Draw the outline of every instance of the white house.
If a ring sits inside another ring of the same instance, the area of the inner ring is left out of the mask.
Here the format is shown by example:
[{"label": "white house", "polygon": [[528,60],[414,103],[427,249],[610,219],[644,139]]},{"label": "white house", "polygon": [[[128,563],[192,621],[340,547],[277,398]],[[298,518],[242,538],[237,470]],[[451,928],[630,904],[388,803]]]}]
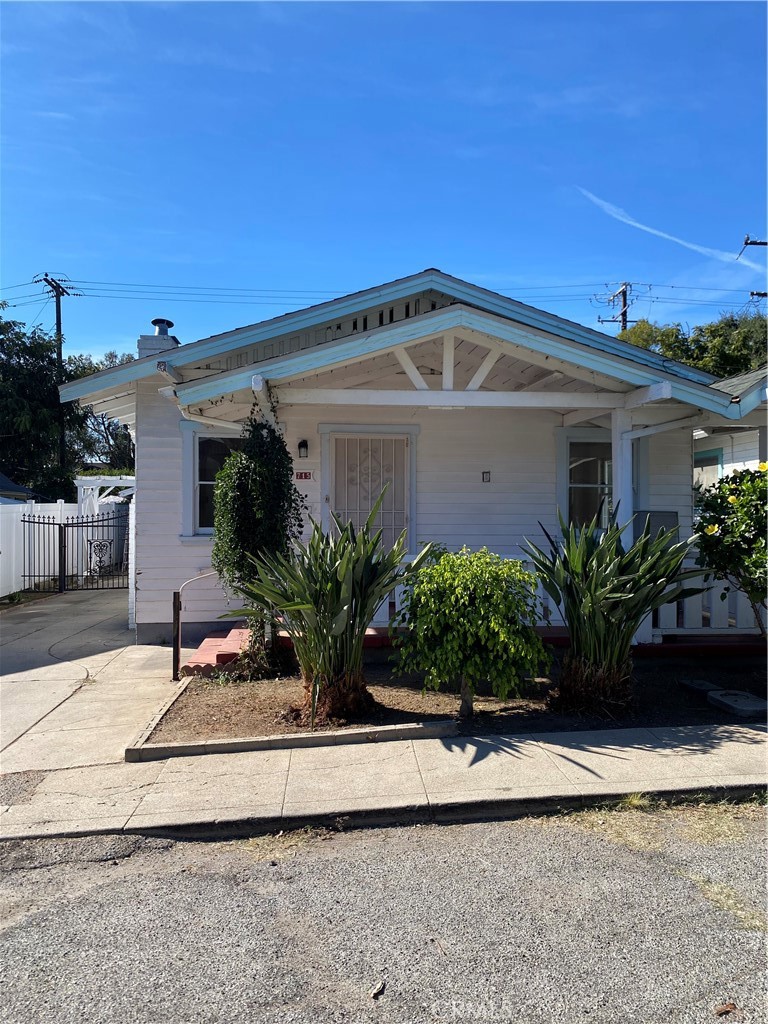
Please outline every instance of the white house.
[{"label": "white house", "polygon": [[[748,418],[746,422],[730,423],[724,426],[702,425],[694,429],[694,483],[703,486],[708,486],[724,476],[743,469],[756,469],[760,462],[768,461],[768,431],[764,409],[757,408]],[[760,383],[765,377],[765,368],[720,381],[720,388],[737,395],[756,382]]]},{"label": "white house", "polygon": [[[413,552],[425,541],[489,548],[505,556],[525,556],[524,538],[543,541],[540,524],[554,531],[558,507],[577,521],[590,517],[604,496],[619,504],[621,519],[650,512],[656,525],[679,525],[682,536],[692,532],[693,429],[732,427],[765,415],[765,375],[734,393],[711,376],[430,268],[416,275],[182,346],[168,332],[170,321],[156,320],[157,334],[139,338],[139,359],[62,386],[62,401],[78,399],[130,426],[136,442],[132,607],[139,643],[169,639],[173,591],[186,581],[210,571],[213,481],[254,402],[269,390],[278,399],[278,419],[295,462],[295,476],[312,516],[327,525],[330,511],[358,520],[364,517],[386,481],[390,484],[381,519],[388,539],[405,527]],[[741,608],[734,618],[715,601],[710,610],[698,598],[681,609],[666,609],[655,624],[653,638],[683,630],[750,629],[750,618]],[[185,635],[215,626],[228,602],[215,577],[207,577],[185,588]]]}]

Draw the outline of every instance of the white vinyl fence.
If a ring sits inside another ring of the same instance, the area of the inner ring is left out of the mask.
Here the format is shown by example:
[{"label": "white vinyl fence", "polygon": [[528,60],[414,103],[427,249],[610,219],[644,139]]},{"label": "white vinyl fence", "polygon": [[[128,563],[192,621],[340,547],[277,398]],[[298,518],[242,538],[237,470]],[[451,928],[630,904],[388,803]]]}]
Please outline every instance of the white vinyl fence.
[{"label": "white vinyl fence", "polygon": [[[60,501],[53,503],[37,503],[31,502],[0,504],[0,598],[32,586],[38,589],[55,589],[53,582],[59,575],[59,549],[56,524],[80,522],[77,504]],[[110,514],[123,507],[122,503],[102,503],[99,507],[99,517],[92,522],[98,524],[83,532],[72,526],[67,529],[65,577],[81,578],[92,573],[94,555],[92,549],[95,539],[105,540],[111,552],[110,561],[119,564],[125,544],[125,538],[128,522],[127,517],[113,519]],[[38,522],[24,522],[33,516]],[[102,519],[106,522],[103,527],[97,526]]]},{"label": "white vinyl fence", "polygon": [[21,520],[23,516],[30,515],[52,517],[56,523],[62,523],[66,517],[77,515],[77,504],[61,501],[53,503],[18,502],[0,505],[0,599],[22,590],[24,586],[23,574],[24,570],[24,535],[25,527]]}]

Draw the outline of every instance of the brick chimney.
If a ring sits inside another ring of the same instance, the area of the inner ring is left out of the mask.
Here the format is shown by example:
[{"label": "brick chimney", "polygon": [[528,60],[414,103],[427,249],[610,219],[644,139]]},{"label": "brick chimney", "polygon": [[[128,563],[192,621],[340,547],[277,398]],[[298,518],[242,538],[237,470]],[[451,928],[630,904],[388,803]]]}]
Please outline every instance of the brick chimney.
[{"label": "brick chimney", "polygon": [[155,328],[155,335],[141,335],[138,340],[138,358],[164,353],[180,345],[180,343],[176,337],[169,334],[169,330],[175,325],[172,321],[162,318],[157,318],[150,321]]}]

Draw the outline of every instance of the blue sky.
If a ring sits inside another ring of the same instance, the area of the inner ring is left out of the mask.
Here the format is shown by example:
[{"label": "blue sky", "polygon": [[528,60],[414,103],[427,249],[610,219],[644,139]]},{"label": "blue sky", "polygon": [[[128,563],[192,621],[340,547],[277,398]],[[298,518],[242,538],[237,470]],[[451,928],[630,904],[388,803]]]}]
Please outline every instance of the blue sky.
[{"label": "blue sky", "polygon": [[20,303],[4,315],[51,328],[54,308],[23,284],[42,272],[66,275],[87,295],[63,300],[67,352],[132,351],[154,316],[171,318],[180,341],[190,341],[433,266],[590,326],[612,312],[594,299],[622,280],[636,282],[633,315],[694,325],[745,305],[751,290],[765,290],[765,248],[750,247],[736,263],[744,235],[766,238],[766,6],[761,3],[11,3],[2,3],[3,297]]}]

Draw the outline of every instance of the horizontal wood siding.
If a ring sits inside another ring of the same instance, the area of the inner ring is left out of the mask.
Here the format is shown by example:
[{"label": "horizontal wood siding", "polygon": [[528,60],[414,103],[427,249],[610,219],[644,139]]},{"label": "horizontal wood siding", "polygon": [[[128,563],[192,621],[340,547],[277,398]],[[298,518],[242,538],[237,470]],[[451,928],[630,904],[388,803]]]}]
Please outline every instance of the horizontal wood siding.
[{"label": "horizontal wood siding", "polygon": [[726,475],[736,470],[757,468],[759,459],[759,439],[758,430],[726,434],[713,434],[695,441],[695,451],[698,452],[722,449],[723,459],[723,473]]},{"label": "horizontal wood siding", "polygon": [[[296,483],[306,502],[308,516],[321,521],[325,496],[321,480],[321,440],[319,424],[380,425],[416,426],[416,522],[410,525],[413,547],[435,540],[457,550],[464,544],[476,549],[485,545],[505,557],[524,557],[526,537],[541,545],[544,541],[539,522],[549,530],[556,530],[557,458],[556,430],[561,417],[547,410],[395,410],[369,407],[285,406],[278,410],[295,469],[312,477]],[[157,394],[157,385],[141,385],[136,475],[139,492],[136,527],[137,623],[170,622],[171,594],[182,582],[210,569],[211,539],[206,537],[181,538],[182,443],[178,413],[173,404]],[[692,445],[689,432],[680,431],[651,437],[648,442],[651,473],[647,497],[651,510],[677,510],[684,535],[691,530]],[[184,591],[184,620],[210,622],[232,606],[215,579],[204,579]],[[309,458],[297,459],[298,441],[308,441]],[[482,482],[483,471],[491,472],[491,482]]]},{"label": "horizontal wood siding", "polygon": [[[466,544],[474,549],[486,545],[507,557],[519,556],[524,537],[544,539],[537,525],[540,519],[549,529],[555,525],[555,426],[560,417],[545,412],[494,410],[412,411],[350,407],[340,407],[282,408],[280,415],[286,423],[286,440],[294,459],[299,439],[309,440],[309,458],[295,461],[295,469],[312,472],[312,481],[296,483],[306,498],[310,515],[320,520],[324,495],[321,489],[321,448],[318,423],[419,426],[417,439],[416,521],[412,539],[418,544],[436,540],[454,549]],[[491,471],[491,483],[482,483],[482,471]]]},{"label": "horizontal wood siding", "polygon": [[[137,625],[171,622],[172,613],[172,595],[185,581],[210,570],[212,540],[205,536],[185,542],[181,537],[182,439],[180,428],[181,417],[173,403],[159,394],[157,382],[139,382],[137,398],[136,472],[137,491],[135,559],[136,563],[136,587],[135,612]],[[227,598],[215,578],[207,578],[185,588],[183,601],[184,617],[190,621],[206,621],[216,619],[227,607]]]},{"label": "horizontal wood siding", "polygon": [[693,471],[692,438],[689,430],[676,430],[654,435],[648,439],[648,509],[652,511],[677,511],[681,538],[689,536],[692,530],[693,500]]}]

